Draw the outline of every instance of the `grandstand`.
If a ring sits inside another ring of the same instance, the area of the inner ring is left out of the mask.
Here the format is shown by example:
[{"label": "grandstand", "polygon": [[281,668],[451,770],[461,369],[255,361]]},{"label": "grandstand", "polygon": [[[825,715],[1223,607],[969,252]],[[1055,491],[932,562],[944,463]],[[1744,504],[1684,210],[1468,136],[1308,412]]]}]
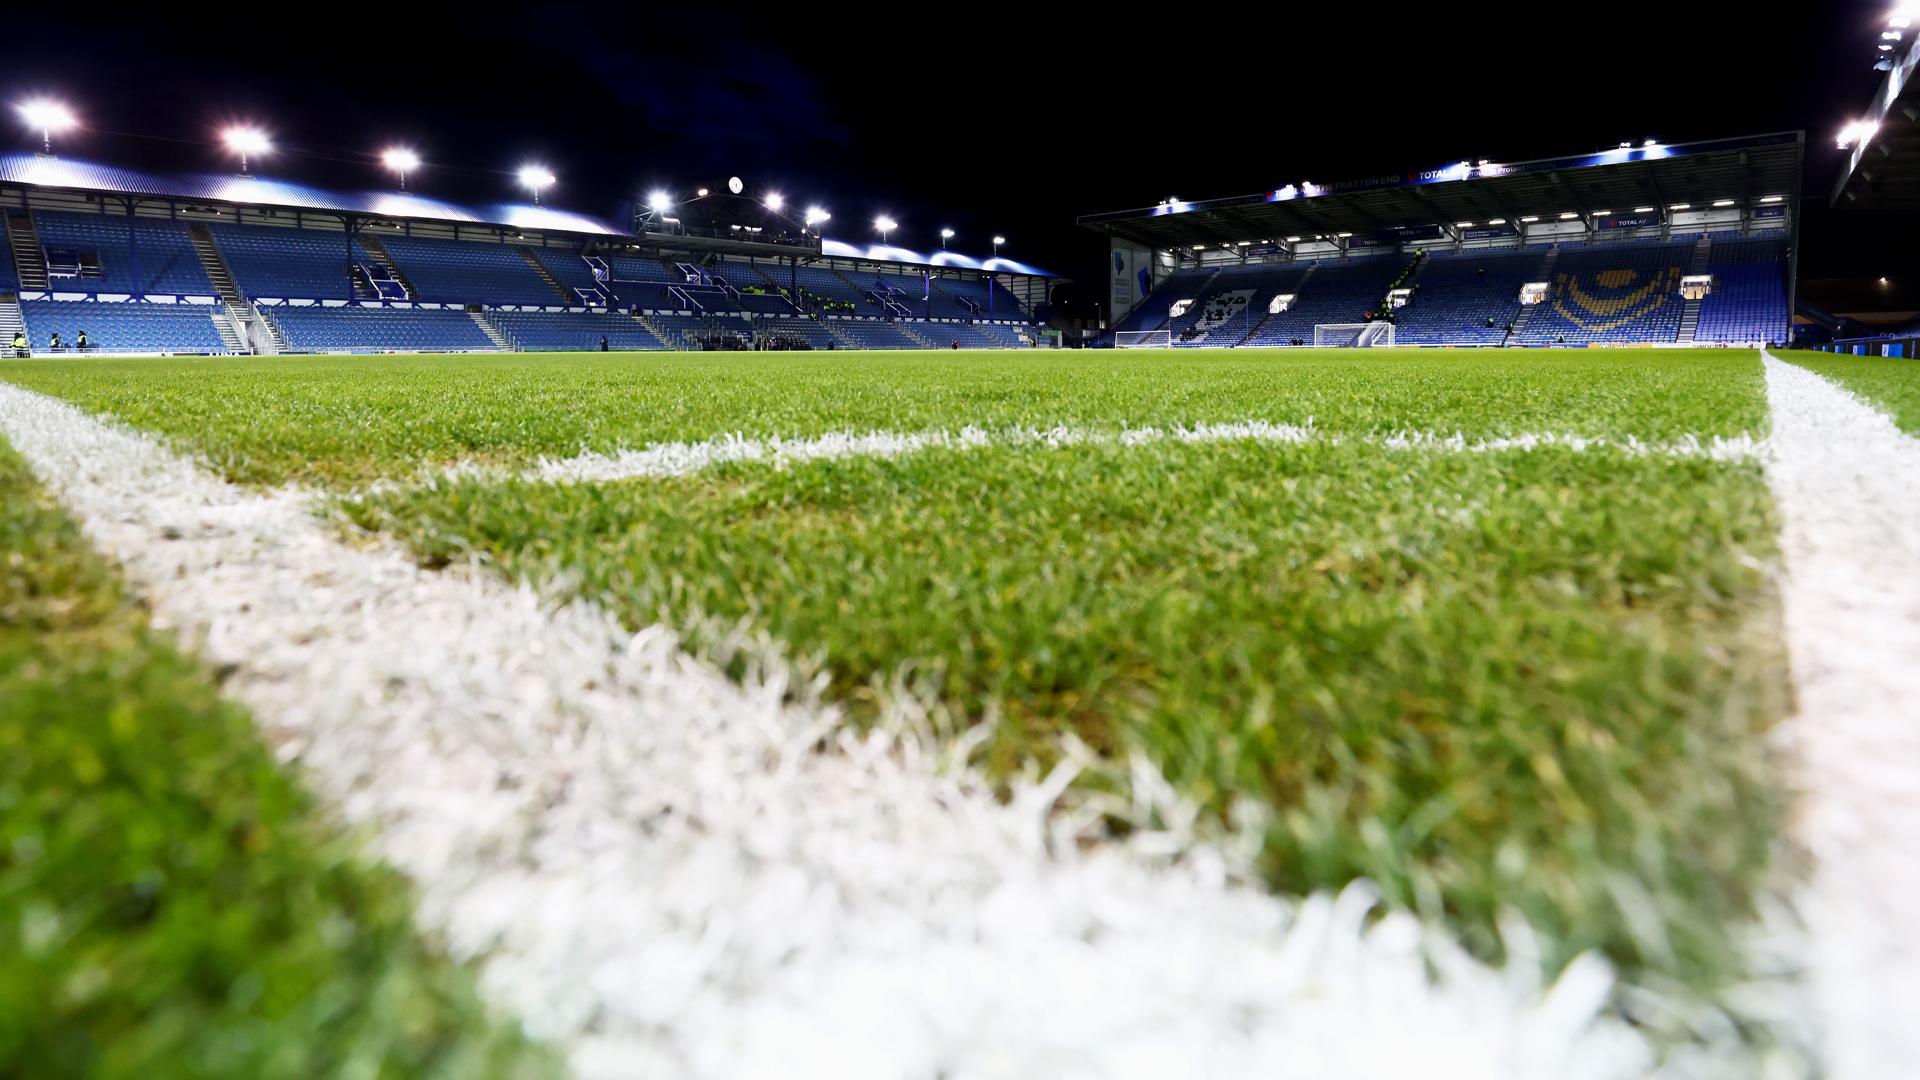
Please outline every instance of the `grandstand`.
[{"label": "grandstand", "polygon": [[24,329],[36,354],[47,352],[56,330],[67,343],[83,328],[99,353],[251,353],[563,350],[658,351],[671,349],[1024,347],[1034,343],[1052,275],[1009,260],[856,248],[797,229],[762,241],[754,229],[704,230],[639,214],[627,226],[539,207],[460,208],[410,196],[354,196],[245,177],[166,178],[45,156],[0,157],[0,218],[10,257],[0,263],[0,330]]},{"label": "grandstand", "polygon": [[1283,346],[1313,342],[1316,325],[1392,322],[1397,345],[1452,347],[1726,345],[1785,341],[1792,308],[1802,132],[1666,146],[1654,144],[1574,157],[1515,163],[1480,162],[1329,185],[1295,184],[1255,195],[1083,216],[1079,224],[1109,236],[1112,316],[1103,344],[1140,331],[1166,331],[1170,346]]}]

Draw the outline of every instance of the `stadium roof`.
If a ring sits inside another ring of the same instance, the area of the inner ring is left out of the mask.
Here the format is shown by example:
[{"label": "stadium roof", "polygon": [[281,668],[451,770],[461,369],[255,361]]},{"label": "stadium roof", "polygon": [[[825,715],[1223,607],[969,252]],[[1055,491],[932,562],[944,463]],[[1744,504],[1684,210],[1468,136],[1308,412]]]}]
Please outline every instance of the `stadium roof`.
[{"label": "stadium roof", "polygon": [[1912,85],[1914,70],[1920,59],[1920,37],[1916,37],[1899,61],[1892,66],[1876,90],[1871,106],[1859,123],[1868,132],[1852,141],[1852,151],[1832,193],[1832,205],[1865,209],[1886,208],[1911,208],[1920,206],[1920,110],[1920,89]]},{"label": "stadium roof", "polygon": [[1377,235],[1397,228],[1500,219],[1512,222],[1533,216],[1547,221],[1564,214],[1622,213],[1640,204],[1701,206],[1729,198],[1743,205],[1763,197],[1798,198],[1804,138],[1800,131],[1681,144],[1626,147],[1591,154],[1512,163],[1462,161],[1433,169],[1324,184],[1303,181],[1251,195],[1200,201],[1170,202],[1151,207],[1082,216],[1077,222],[1089,228],[1157,249],[1258,241],[1285,236]]},{"label": "stadium roof", "polygon": [[[604,219],[545,206],[512,204],[466,207],[409,193],[391,192],[340,193],[262,177],[225,174],[167,177],[85,161],[31,154],[0,155],[0,185],[78,191],[136,197],[377,217],[384,220],[437,222],[589,236],[680,246],[703,246],[697,236],[633,233]],[[922,253],[887,245],[861,246],[825,239],[819,255],[930,267],[954,267],[1041,277],[1059,277],[1044,270],[1004,258],[977,259],[949,252]],[[745,250],[755,245],[722,244],[713,246]],[[788,248],[782,253],[813,254],[809,251]]]}]

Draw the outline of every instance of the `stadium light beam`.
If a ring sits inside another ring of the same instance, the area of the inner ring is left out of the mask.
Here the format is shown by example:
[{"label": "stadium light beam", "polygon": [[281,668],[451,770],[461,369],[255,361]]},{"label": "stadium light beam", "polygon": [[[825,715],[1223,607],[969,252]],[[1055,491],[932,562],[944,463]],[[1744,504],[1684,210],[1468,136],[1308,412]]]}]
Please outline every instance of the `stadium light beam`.
[{"label": "stadium light beam", "polygon": [[420,165],[420,159],[414,151],[404,148],[392,148],[382,153],[382,162],[388,169],[397,173],[399,177],[399,187],[403,193],[406,189],[406,175]]},{"label": "stadium light beam", "polygon": [[888,243],[888,234],[899,226],[892,219],[883,216],[877,219],[874,224],[877,230],[881,233],[883,245]]},{"label": "stadium light beam", "polygon": [[249,155],[256,156],[270,152],[272,148],[270,139],[265,132],[258,128],[249,126],[238,126],[229,128],[222,133],[222,140],[230,150],[240,156],[240,172],[244,175],[249,172]]},{"label": "stadium light beam", "polygon": [[517,175],[520,183],[531,190],[533,195],[534,205],[540,205],[540,192],[555,182],[555,177],[543,167],[529,164],[519,169]]},{"label": "stadium light beam", "polygon": [[942,252],[947,249],[947,241],[955,235],[954,230],[948,228],[944,228],[940,231]]},{"label": "stadium light beam", "polygon": [[1878,125],[1871,120],[1856,120],[1845,125],[1835,138],[1838,148],[1846,149],[1856,144],[1862,144],[1876,132]]},{"label": "stadium light beam", "polygon": [[51,134],[58,132],[63,132],[77,125],[77,119],[69,108],[63,104],[52,100],[41,99],[26,102],[18,107],[21,115],[30,128],[39,130],[43,137],[43,152],[51,155]]}]

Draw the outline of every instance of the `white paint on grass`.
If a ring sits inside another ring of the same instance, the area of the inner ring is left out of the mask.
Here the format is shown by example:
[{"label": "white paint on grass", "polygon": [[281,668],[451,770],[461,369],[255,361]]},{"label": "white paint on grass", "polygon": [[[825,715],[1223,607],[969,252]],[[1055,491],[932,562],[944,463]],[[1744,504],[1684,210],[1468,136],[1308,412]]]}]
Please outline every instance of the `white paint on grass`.
[{"label": "white paint on grass", "polygon": [[1810,925],[1809,968],[1825,1031],[1829,1078],[1844,1080],[1920,1075],[1920,441],[1901,432],[1890,418],[1805,368],[1763,357],[1774,428],[1765,470],[1783,516],[1784,616],[1800,711],[1781,731],[1797,752],[1802,800],[1794,830],[1815,857],[1815,873],[1799,903]]},{"label": "white paint on grass", "polygon": [[[955,433],[831,433],[817,437],[749,439],[733,434],[702,443],[662,443],[605,454],[589,451],[568,459],[543,459],[523,478],[549,482],[591,482],[682,476],[734,461],[762,461],[776,465],[859,456],[895,457],[936,449],[974,449],[995,446],[1054,448],[1093,444],[1141,446],[1164,442],[1202,443],[1243,441],[1297,445],[1317,441],[1332,445],[1359,443],[1391,449],[1446,453],[1525,452],[1553,446],[1583,452],[1612,447],[1634,456],[1665,455],[1728,461],[1750,459],[1760,452],[1760,443],[1748,436],[1698,438],[1692,435],[1667,443],[1550,433],[1470,439],[1460,434],[1401,432],[1382,437],[1327,435],[1315,429],[1311,417],[1305,425],[1276,424],[1258,420],[1164,428],[1125,428],[1112,432],[1063,427],[1045,429],[1015,428],[993,431],[968,426]],[[455,468],[453,476],[471,471]]]},{"label": "white paint on grass", "polygon": [[1194,838],[1191,815],[1150,766],[1134,771],[1135,803],[1159,822],[1127,843],[1075,843],[1093,817],[1063,769],[1002,805],[972,771],[935,760],[928,744],[904,736],[859,738],[826,709],[795,705],[777,676],[737,684],[688,657],[659,629],[630,634],[591,604],[552,607],[481,572],[423,572],[398,550],[349,548],[330,537],[298,495],[254,496],[206,475],[146,437],[103,425],[65,404],[0,383],[0,430],[150,600],[157,618],[188,629],[210,661],[236,665],[228,686],[324,796],[376,831],[378,852],[421,884],[423,923],[444,931],[458,954],[482,957],[484,992],[566,1053],[580,1077],[1068,1078],[1073,1077],[1606,1078],[1644,1075],[1652,1056],[1634,1032],[1598,1013],[1612,980],[1604,962],[1589,955],[1542,988],[1523,926],[1507,935],[1516,960],[1504,973],[1486,968],[1400,913],[1367,928],[1368,889],[1292,903],[1235,883],[1236,850]]}]

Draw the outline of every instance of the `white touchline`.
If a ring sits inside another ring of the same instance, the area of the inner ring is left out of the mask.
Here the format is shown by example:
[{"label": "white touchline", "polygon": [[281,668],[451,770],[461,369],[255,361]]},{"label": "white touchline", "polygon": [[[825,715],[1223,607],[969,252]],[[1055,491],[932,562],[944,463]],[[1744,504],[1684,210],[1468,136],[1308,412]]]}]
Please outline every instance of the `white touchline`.
[{"label": "white touchline", "polygon": [[[1405,432],[1376,437],[1331,435],[1316,430],[1310,417],[1305,425],[1276,424],[1260,420],[1158,428],[1124,428],[1114,432],[1062,427],[1048,429],[1012,428],[993,431],[968,426],[955,433],[831,433],[817,437],[748,439],[734,434],[701,443],[662,443],[605,454],[589,451],[568,459],[544,459],[523,475],[525,479],[555,482],[587,482],[680,476],[734,461],[766,461],[776,465],[857,456],[893,457],[935,449],[971,449],[995,446],[1059,447],[1092,444],[1143,446],[1161,442],[1230,442],[1370,444],[1388,449],[1441,452],[1498,452],[1560,447],[1582,452],[1611,446],[1634,456],[1663,455],[1732,460],[1750,459],[1759,453],[1760,443],[1748,436],[1698,438],[1691,435],[1666,443],[1549,433],[1487,438]],[[454,468],[450,475],[485,471]]]},{"label": "white touchline", "polygon": [[1799,904],[1808,922],[1811,985],[1824,1024],[1829,1078],[1851,1080],[1920,1074],[1920,441],[1899,431],[1890,418],[1805,368],[1763,354],[1774,427],[1765,471],[1783,517],[1783,608],[1800,712],[1781,731],[1799,759],[1801,801],[1795,831],[1815,857],[1814,875]]}]

